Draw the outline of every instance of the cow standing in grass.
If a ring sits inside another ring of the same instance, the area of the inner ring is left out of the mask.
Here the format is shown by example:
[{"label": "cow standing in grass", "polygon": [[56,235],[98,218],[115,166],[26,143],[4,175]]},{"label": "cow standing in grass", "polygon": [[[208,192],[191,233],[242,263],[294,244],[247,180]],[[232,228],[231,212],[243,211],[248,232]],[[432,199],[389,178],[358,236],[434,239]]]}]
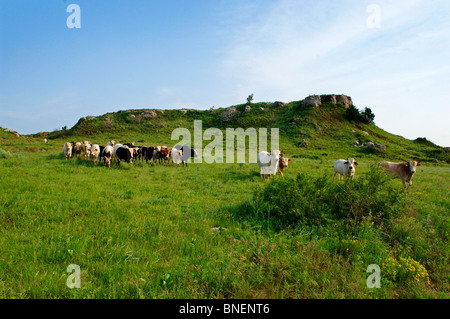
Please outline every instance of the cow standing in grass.
[{"label": "cow standing in grass", "polygon": [[289,163],[290,163],[291,160],[289,158],[281,157],[280,156],[279,163],[279,167],[278,169],[281,175],[282,176],[283,176],[283,172],[285,168],[287,168]]},{"label": "cow standing in grass", "polygon": [[130,163],[132,158],[132,153],[130,149],[126,147],[123,146],[116,149],[115,154],[115,156],[118,162],[119,165],[120,163],[120,161],[124,161],[128,163]]},{"label": "cow standing in grass", "polygon": [[182,159],[182,165],[186,164],[186,168],[187,167],[189,158],[193,158],[198,157],[197,152],[192,148],[186,145],[182,146],[181,145],[177,145],[173,147],[172,151],[175,150],[181,150],[182,154],[181,161]]},{"label": "cow standing in grass", "polygon": [[182,162],[182,158],[183,154],[182,151],[175,148],[174,147],[171,151],[171,155],[172,163],[179,164]]},{"label": "cow standing in grass", "polygon": [[355,168],[358,164],[354,158],[349,158],[346,160],[342,159],[338,159],[335,163],[334,165],[334,169],[333,180],[337,174],[339,179],[340,180],[349,178],[353,180],[355,173]]},{"label": "cow standing in grass", "polygon": [[420,162],[412,161],[397,163],[385,161],[379,162],[379,166],[383,167],[387,172],[395,176],[401,180],[405,190],[412,185],[412,178],[416,171],[416,167],[421,166]]},{"label": "cow standing in grass", "polygon": [[84,158],[87,159],[90,157],[91,147],[91,143],[88,141],[83,141],[82,146],[82,151],[84,155]]},{"label": "cow standing in grass", "polygon": [[69,142],[66,142],[63,147],[63,150],[65,157],[66,160],[71,158],[72,154],[72,150],[73,144]]},{"label": "cow standing in grass", "polygon": [[97,164],[99,159],[100,153],[100,146],[97,144],[93,144],[91,150],[91,156],[94,164]]},{"label": "cow standing in grass", "polygon": [[265,179],[267,175],[270,179],[271,176],[275,176],[277,171],[279,170],[279,166],[281,153],[279,150],[274,150],[269,153],[265,151],[260,152],[257,156],[257,161],[260,173],[261,178]]},{"label": "cow standing in grass", "polygon": [[78,159],[81,159],[82,150],[82,146],[80,142],[76,142],[77,143],[74,143],[73,150],[73,154],[74,158],[76,155]]},{"label": "cow standing in grass", "polygon": [[152,161],[155,148],[153,147],[147,147],[146,149],[142,151],[143,158],[145,158],[146,162],[146,164],[149,164],[149,162],[151,163]]},{"label": "cow standing in grass", "polygon": [[106,145],[102,153],[103,159],[104,157],[104,162],[105,166],[106,166],[110,167],[111,165],[112,158],[113,154],[113,147],[110,145]]}]

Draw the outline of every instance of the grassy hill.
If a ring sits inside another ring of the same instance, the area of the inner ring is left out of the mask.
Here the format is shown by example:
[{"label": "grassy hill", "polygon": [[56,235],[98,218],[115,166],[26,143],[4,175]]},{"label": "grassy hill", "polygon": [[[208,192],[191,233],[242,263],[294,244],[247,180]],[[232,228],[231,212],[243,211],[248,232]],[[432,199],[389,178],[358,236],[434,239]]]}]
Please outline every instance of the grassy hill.
[{"label": "grassy hill", "polygon": [[[281,103],[252,103],[250,112],[245,111],[246,104],[236,105],[237,115],[226,122],[222,119],[225,108],[206,110],[184,110],[139,110],[133,109],[105,114],[97,117],[89,116],[80,119],[76,125],[70,129],[63,131],[56,131],[49,134],[49,139],[63,140],[88,139],[97,143],[104,143],[111,138],[123,142],[135,141],[139,144],[154,144],[175,145],[177,141],[170,140],[171,132],[176,128],[183,127],[193,131],[193,120],[201,120],[204,130],[211,127],[220,128],[224,134],[227,127],[236,128],[269,128],[279,128],[282,147],[284,151],[292,157],[307,158],[319,158],[337,156],[365,158],[383,158],[393,160],[414,159],[422,162],[443,164],[450,163],[450,152],[422,138],[411,140],[388,133],[374,124],[366,124],[348,120],[345,115],[346,108],[341,104],[325,103],[318,107],[302,107],[302,101],[296,101],[285,104]],[[387,146],[385,150],[376,149],[372,150],[360,146],[369,141]],[[301,143],[305,138],[308,142],[308,147],[301,147]],[[358,147],[352,146],[355,141],[359,143]],[[33,137],[43,136],[41,132]],[[203,146],[209,142],[205,141]]]},{"label": "grassy hill", "polygon": [[[450,226],[448,213],[450,206],[448,152],[424,139],[411,141],[384,131],[375,125],[347,121],[343,105],[326,104],[318,108],[301,108],[302,100],[282,105],[275,103],[253,103],[251,112],[245,112],[246,105],[237,105],[238,116],[224,123],[223,109],[201,111],[159,110],[130,110],[82,119],[68,130],[22,136],[0,129],[0,246],[4,248],[0,256],[0,298],[437,298],[448,299],[450,295],[448,237]],[[292,160],[284,174],[270,180],[261,180],[255,163],[218,164],[190,164],[188,168],[177,166],[149,166],[142,162],[105,167],[84,159],[64,161],[61,148],[65,141],[88,139],[92,142],[103,144],[112,139],[146,145],[175,145],[170,133],[177,127],[192,129],[195,119],[203,121],[203,128],[216,127],[224,131],[228,127],[279,127],[281,148]],[[424,163],[414,177],[414,183],[407,193],[403,192],[401,182],[388,177],[373,166],[380,158],[395,159],[418,159]],[[332,182],[332,164],[336,158],[355,156],[360,164],[353,182]],[[371,263],[381,266],[381,289],[367,288],[367,268]],[[69,289],[66,284],[69,264],[79,265],[81,270],[81,289]],[[370,140],[387,146],[385,150],[373,151],[351,145],[357,140],[362,144]],[[309,143],[307,147],[300,147],[305,138]],[[47,135],[49,142],[45,145],[42,138]]]}]

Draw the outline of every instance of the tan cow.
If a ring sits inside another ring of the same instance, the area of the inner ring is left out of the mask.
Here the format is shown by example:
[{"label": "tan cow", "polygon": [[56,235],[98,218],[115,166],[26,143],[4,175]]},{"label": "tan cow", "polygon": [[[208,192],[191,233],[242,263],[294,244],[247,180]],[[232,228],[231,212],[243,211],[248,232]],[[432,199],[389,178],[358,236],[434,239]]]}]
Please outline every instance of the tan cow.
[{"label": "tan cow", "polygon": [[91,147],[91,143],[88,141],[83,141],[82,146],[82,151],[84,154],[84,158],[87,159],[90,157]]},{"label": "tan cow", "polygon": [[[386,171],[395,176],[401,180],[405,189],[409,188],[412,184],[412,178],[416,171],[416,167],[421,166],[420,162],[413,161],[397,163],[385,161],[379,162],[379,166],[383,167]],[[408,183],[408,186],[405,184]]]},{"label": "tan cow", "polygon": [[82,147],[82,146],[80,142],[76,142],[73,147],[73,156],[75,156],[76,155],[78,159],[81,159]]}]

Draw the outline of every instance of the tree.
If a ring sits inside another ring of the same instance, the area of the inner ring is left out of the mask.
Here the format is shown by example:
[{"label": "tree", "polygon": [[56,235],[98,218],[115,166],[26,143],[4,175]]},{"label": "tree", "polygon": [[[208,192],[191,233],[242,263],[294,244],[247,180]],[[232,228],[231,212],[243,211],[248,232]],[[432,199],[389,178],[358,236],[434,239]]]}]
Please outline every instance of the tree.
[{"label": "tree", "polygon": [[360,121],[364,123],[365,124],[369,124],[373,122],[375,117],[375,116],[371,109],[367,107],[366,107],[362,113],[361,111],[360,117]]},{"label": "tree", "polygon": [[254,100],[253,99],[254,94],[252,94],[248,96],[247,99],[247,103],[250,104],[252,104],[250,103]]},{"label": "tree", "polygon": [[360,122],[365,124],[369,124],[373,122],[375,117],[375,116],[371,109],[367,107],[365,107],[364,111],[360,111],[353,105],[351,105],[351,106],[347,108],[345,115],[346,118],[351,121]]}]

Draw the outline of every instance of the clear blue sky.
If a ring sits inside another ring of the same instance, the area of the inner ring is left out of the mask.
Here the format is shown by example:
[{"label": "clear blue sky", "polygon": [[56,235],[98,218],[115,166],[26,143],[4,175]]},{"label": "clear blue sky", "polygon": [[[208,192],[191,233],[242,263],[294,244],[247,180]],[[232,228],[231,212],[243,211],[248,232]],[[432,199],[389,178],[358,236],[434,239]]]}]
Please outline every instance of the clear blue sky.
[{"label": "clear blue sky", "polygon": [[[448,122],[450,116],[450,0],[314,1],[310,0],[180,0],[176,1],[142,0],[125,1],[121,0],[0,0],[0,126],[14,129],[23,134],[54,130],[66,125],[71,128],[81,117],[134,108],[149,108],[156,109],[225,107],[245,102],[248,95],[254,93],[254,101],[298,101],[311,94],[344,94],[352,96],[354,104],[359,108],[370,107],[376,116],[376,124],[388,131],[411,139],[425,137],[442,146],[450,146],[450,133]],[[70,15],[65,9],[73,3],[81,7],[81,29],[69,29],[65,22]],[[379,9],[379,29],[367,23],[376,11],[366,11],[372,3]]]}]

